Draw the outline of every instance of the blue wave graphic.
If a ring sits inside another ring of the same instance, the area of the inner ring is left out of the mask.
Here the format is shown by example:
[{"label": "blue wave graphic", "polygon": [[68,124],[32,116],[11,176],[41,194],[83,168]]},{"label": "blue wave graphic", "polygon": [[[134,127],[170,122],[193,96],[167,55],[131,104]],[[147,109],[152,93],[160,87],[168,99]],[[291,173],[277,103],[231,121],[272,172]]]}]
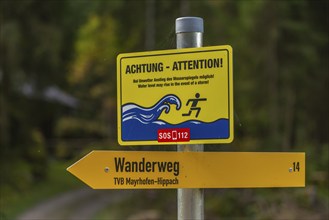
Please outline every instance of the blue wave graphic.
[{"label": "blue wave graphic", "polygon": [[160,124],[162,123],[162,121],[158,121],[158,119],[164,110],[167,114],[170,110],[170,105],[168,104],[175,104],[176,106],[176,110],[179,110],[181,106],[181,102],[179,98],[175,95],[170,94],[165,96],[158,101],[155,105],[149,108],[145,108],[140,106],[133,103],[129,103],[122,106],[122,123],[124,123],[128,121],[135,120],[139,121],[140,123],[146,125],[151,123]]},{"label": "blue wave graphic", "polygon": [[158,119],[163,111],[168,114],[170,110],[170,104],[176,105],[176,110],[181,109],[181,100],[175,95],[171,94],[163,97],[153,106],[147,108],[131,103],[126,104],[122,106],[122,120],[121,124],[122,138],[123,141],[157,141],[158,129],[177,128],[190,128],[190,139],[227,139],[229,136],[229,119],[220,119],[209,123],[195,120],[191,120],[175,125]]}]

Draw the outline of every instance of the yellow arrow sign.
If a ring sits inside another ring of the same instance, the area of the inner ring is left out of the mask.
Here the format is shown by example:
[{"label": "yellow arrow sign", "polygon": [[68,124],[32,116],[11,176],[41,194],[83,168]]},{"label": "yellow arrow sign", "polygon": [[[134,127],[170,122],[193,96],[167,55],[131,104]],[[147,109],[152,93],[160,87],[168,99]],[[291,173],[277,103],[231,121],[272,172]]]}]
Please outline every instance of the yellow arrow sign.
[{"label": "yellow arrow sign", "polygon": [[272,153],[238,152],[161,152],[129,151],[93,151],[67,169],[71,173],[91,187],[95,189],[133,189],[178,188],[242,188],[265,187],[305,187],[305,153]]}]

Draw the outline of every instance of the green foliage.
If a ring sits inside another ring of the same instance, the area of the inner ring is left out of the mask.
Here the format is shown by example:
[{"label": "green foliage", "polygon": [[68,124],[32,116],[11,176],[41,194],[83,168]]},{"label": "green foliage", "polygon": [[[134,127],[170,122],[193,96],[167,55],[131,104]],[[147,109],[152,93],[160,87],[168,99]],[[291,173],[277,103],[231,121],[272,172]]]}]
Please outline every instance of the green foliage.
[{"label": "green foliage", "polygon": [[[301,213],[309,217],[312,209],[317,210],[313,201],[323,208],[328,200],[328,150],[329,118],[328,85],[329,81],[328,66],[328,2],[320,0],[315,1],[307,0],[277,1],[268,0],[236,1],[179,1],[157,0],[153,6],[151,1],[106,1],[102,0],[86,1],[65,0],[57,1],[25,0],[1,0],[0,5],[0,130],[1,160],[1,192],[17,201],[20,193],[28,191],[34,184],[48,180],[49,161],[54,158],[66,159],[76,157],[90,144],[103,142],[99,148],[108,148],[108,144],[116,141],[116,57],[119,53],[158,49],[175,48],[174,20],[179,16],[192,15],[203,17],[205,23],[204,46],[230,44],[234,51],[234,96],[235,120],[235,142],[230,145],[208,147],[214,150],[263,151],[305,151],[307,156],[307,183],[310,188],[292,193],[292,198],[278,198],[285,193],[275,191],[265,194],[260,191],[251,193],[247,191],[239,200],[239,191],[228,191],[208,203],[209,217],[230,216],[250,217],[255,219],[294,218],[302,216],[297,212],[304,208],[308,213]],[[78,106],[73,108],[49,101],[42,96],[45,89],[54,84],[78,100]],[[33,87],[34,95],[28,95],[29,86]],[[291,217],[284,208],[293,209]]]},{"label": "green foliage", "polygon": [[[69,77],[69,81],[73,84],[78,84],[82,82],[87,82],[93,78],[98,77],[106,77],[107,73],[107,69],[110,65],[114,65],[114,61],[112,58],[116,56],[117,51],[116,44],[116,36],[112,33],[116,31],[115,22],[109,17],[101,19],[98,15],[91,15],[88,20],[86,24],[82,26],[78,33],[78,38],[75,44],[76,57],[72,66],[72,71]],[[114,71],[112,74],[115,75]]]},{"label": "green foliage", "polygon": [[66,118],[61,118],[58,122],[55,132],[56,136],[63,138],[67,137],[74,138],[84,137],[87,138],[89,137],[98,138],[106,137],[107,132],[107,128],[106,125],[101,126],[101,123],[100,123],[96,121],[91,121],[73,118],[68,117]]},{"label": "green foliage", "polygon": [[48,165],[48,161],[45,143],[44,139],[40,131],[33,130],[31,135],[32,141],[31,145],[26,146],[26,151],[24,155],[24,156],[31,167],[31,172],[34,178],[34,179],[39,181],[45,179],[45,178],[47,174]]}]

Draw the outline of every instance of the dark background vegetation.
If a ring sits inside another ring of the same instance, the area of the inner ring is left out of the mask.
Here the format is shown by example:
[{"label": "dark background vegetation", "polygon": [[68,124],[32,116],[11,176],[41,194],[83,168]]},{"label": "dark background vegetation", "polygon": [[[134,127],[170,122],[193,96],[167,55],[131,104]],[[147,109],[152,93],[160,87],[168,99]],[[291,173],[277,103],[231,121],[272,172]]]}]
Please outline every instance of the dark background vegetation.
[{"label": "dark background vegetation", "polygon": [[[19,198],[37,186],[49,182],[49,173],[55,161],[62,163],[73,162],[92,149],[122,149],[116,142],[116,56],[120,53],[175,48],[175,37],[174,26],[176,18],[189,15],[202,17],[205,23],[204,46],[209,46],[229,44],[234,48],[234,71],[235,141],[229,145],[208,145],[205,150],[222,151],[252,151],[307,152],[306,188],[296,189],[230,189],[206,190],[206,217],[211,218],[229,218],[248,217],[256,219],[328,219],[329,106],[328,35],[328,1],[312,0],[242,0],[238,1],[222,0],[182,0],[178,1],[164,0],[92,0],[0,0],[0,134],[1,156],[1,218],[6,217]],[[167,150],[173,147],[154,147],[153,149]],[[128,147],[127,149],[142,150],[144,147]],[[162,190],[158,196],[167,196]]]}]

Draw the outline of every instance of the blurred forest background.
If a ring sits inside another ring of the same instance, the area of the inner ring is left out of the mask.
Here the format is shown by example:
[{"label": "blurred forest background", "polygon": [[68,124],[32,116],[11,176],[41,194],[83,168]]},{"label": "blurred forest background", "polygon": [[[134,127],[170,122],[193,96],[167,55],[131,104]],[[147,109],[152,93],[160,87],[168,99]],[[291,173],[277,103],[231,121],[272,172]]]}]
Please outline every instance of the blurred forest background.
[{"label": "blurred forest background", "polygon": [[[54,167],[60,167],[55,180],[63,178],[66,173],[65,168],[93,149],[148,150],[174,150],[173,147],[119,147],[117,143],[116,100],[116,56],[121,53],[175,48],[175,19],[182,16],[198,16],[203,18],[205,26],[204,46],[227,45],[233,46],[234,73],[235,141],[228,145],[208,145],[205,150],[220,151],[287,151],[306,152],[307,156],[307,187],[298,189],[216,189],[206,191],[205,216],[210,218],[293,219],[328,219],[329,185],[328,181],[329,151],[329,134],[328,1],[314,0],[239,0],[178,0],[0,0],[0,102],[1,188],[0,219],[9,219],[42,199],[41,195],[31,200],[31,193],[47,187],[46,196],[84,184],[70,181],[53,182]],[[155,191],[155,195],[165,197],[166,191]],[[165,219],[168,211],[162,211],[161,218]],[[174,218],[176,206],[172,210]],[[76,177],[70,176],[64,178],[71,179]]]}]

